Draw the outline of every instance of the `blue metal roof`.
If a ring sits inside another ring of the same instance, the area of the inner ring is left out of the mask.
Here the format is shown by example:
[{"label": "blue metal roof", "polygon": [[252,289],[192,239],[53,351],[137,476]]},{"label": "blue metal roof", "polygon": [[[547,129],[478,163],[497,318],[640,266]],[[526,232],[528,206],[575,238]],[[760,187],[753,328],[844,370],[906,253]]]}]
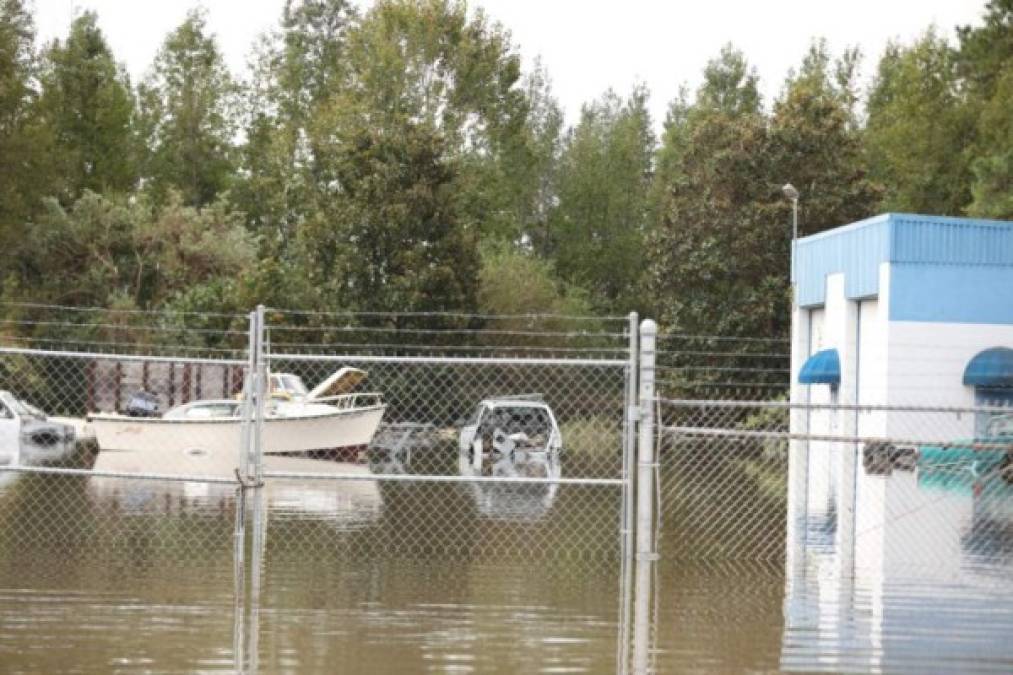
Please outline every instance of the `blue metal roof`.
[{"label": "blue metal roof", "polygon": [[1002,347],[994,347],[980,352],[970,360],[963,375],[963,384],[968,385],[988,387],[1013,387],[1013,349]]},{"label": "blue metal roof", "polygon": [[809,357],[802,366],[799,373],[799,384],[825,384],[838,385],[841,380],[840,358],[837,349],[827,349],[817,352]]},{"label": "blue metal roof", "polygon": [[891,263],[891,298],[890,316],[892,320],[1013,323],[1013,237],[1013,222],[889,213],[800,239],[797,243],[798,304],[803,307],[824,305],[827,275],[844,273],[845,294],[850,300],[879,296],[880,265]]}]

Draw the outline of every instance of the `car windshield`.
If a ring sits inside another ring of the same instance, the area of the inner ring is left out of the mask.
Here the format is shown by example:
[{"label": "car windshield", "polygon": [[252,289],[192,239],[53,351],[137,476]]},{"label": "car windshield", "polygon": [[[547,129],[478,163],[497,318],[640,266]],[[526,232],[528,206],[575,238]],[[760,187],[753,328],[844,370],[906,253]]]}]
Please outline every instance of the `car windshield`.
[{"label": "car windshield", "polygon": [[551,426],[548,414],[544,408],[532,407],[509,407],[505,406],[495,408],[489,418],[489,424],[499,428],[505,433],[510,434],[523,433],[530,437],[547,433]]},{"label": "car windshield", "polygon": [[40,419],[45,419],[45,415],[42,411],[28,403],[12,397],[9,402],[14,413],[21,417],[34,417]]},{"label": "car windshield", "polygon": [[467,420],[466,424],[469,426],[473,426],[478,425],[485,407],[484,405],[480,404],[476,408]]}]

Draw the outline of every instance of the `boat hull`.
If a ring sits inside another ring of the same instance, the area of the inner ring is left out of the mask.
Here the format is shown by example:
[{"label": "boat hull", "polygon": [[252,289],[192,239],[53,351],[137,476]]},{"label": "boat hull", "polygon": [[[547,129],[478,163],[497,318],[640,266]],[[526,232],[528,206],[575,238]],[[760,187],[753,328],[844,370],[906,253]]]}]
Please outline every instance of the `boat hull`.
[{"label": "boat hull", "polygon": [[[100,450],[96,468],[111,462],[103,460],[103,455],[115,454],[120,455],[113,463],[121,470],[151,473],[181,473],[193,475],[232,475],[239,465],[242,436],[242,421],[236,418],[198,420],[182,419],[140,418],[108,414],[94,414],[89,420]],[[382,419],[384,409],[383,405],[352,409],[337,409],[333,412],[309,416],[267,417],[263,424],[263,449],[266,456],[341,452],[368,446]]]}]

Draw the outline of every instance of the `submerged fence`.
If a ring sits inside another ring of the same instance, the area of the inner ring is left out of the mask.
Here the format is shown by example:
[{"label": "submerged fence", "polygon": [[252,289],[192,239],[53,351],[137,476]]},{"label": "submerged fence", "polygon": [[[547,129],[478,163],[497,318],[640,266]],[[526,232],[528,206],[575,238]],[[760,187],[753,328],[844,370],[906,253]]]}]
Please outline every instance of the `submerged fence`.
[{"label": "submerged fence", "polygon": [[[276,664],[273,641],[289,630],[263,617],[326,606],[349,622],[364,621],[361,609],[403,583],[419,587],[400,592],[429,598],[419,571],[503,580],[481,599],[493,607],[526,592],[595,608],[618,673],[666,670],[666,580],[689,564],[787,563],[786,572],[833,551],[837,572],[852,577],[902,563],[953,575],[970,561],[1013,559],[1012,411],[1006,404],[954,406],[890,398],[890,404],[846,403],[835,392],[792,382],[786,340],[680,335],[626,318],[440,314],[356,315],[260,310],[248,316],[122,314],[29,305],[18,307],[0,346],[0,574],[28,590],[75,578],[82,587],[114,588],[125,579],[145,592],[201,603],[211,596],[234,603],[231,641],[236,670],[256,671],[263,656]],[[329,657],[368,670],[387,657],[378,647]],[[504,656],[515,670],[533,667],[522,654]]]}]

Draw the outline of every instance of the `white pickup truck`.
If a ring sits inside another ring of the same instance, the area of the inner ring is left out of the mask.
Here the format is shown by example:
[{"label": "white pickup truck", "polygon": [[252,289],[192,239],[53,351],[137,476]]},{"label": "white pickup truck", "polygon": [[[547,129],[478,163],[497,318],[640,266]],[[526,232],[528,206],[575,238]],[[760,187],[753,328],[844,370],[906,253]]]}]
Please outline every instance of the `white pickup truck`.
[{"label": "white pickup truck", "polygon": [[43,464],[60,459],[73,450],[76,436],[74,428],[68,424],[51,420],[39,409],[19,399],[6,390],[0,390],[0,465],[32,465]]}]

